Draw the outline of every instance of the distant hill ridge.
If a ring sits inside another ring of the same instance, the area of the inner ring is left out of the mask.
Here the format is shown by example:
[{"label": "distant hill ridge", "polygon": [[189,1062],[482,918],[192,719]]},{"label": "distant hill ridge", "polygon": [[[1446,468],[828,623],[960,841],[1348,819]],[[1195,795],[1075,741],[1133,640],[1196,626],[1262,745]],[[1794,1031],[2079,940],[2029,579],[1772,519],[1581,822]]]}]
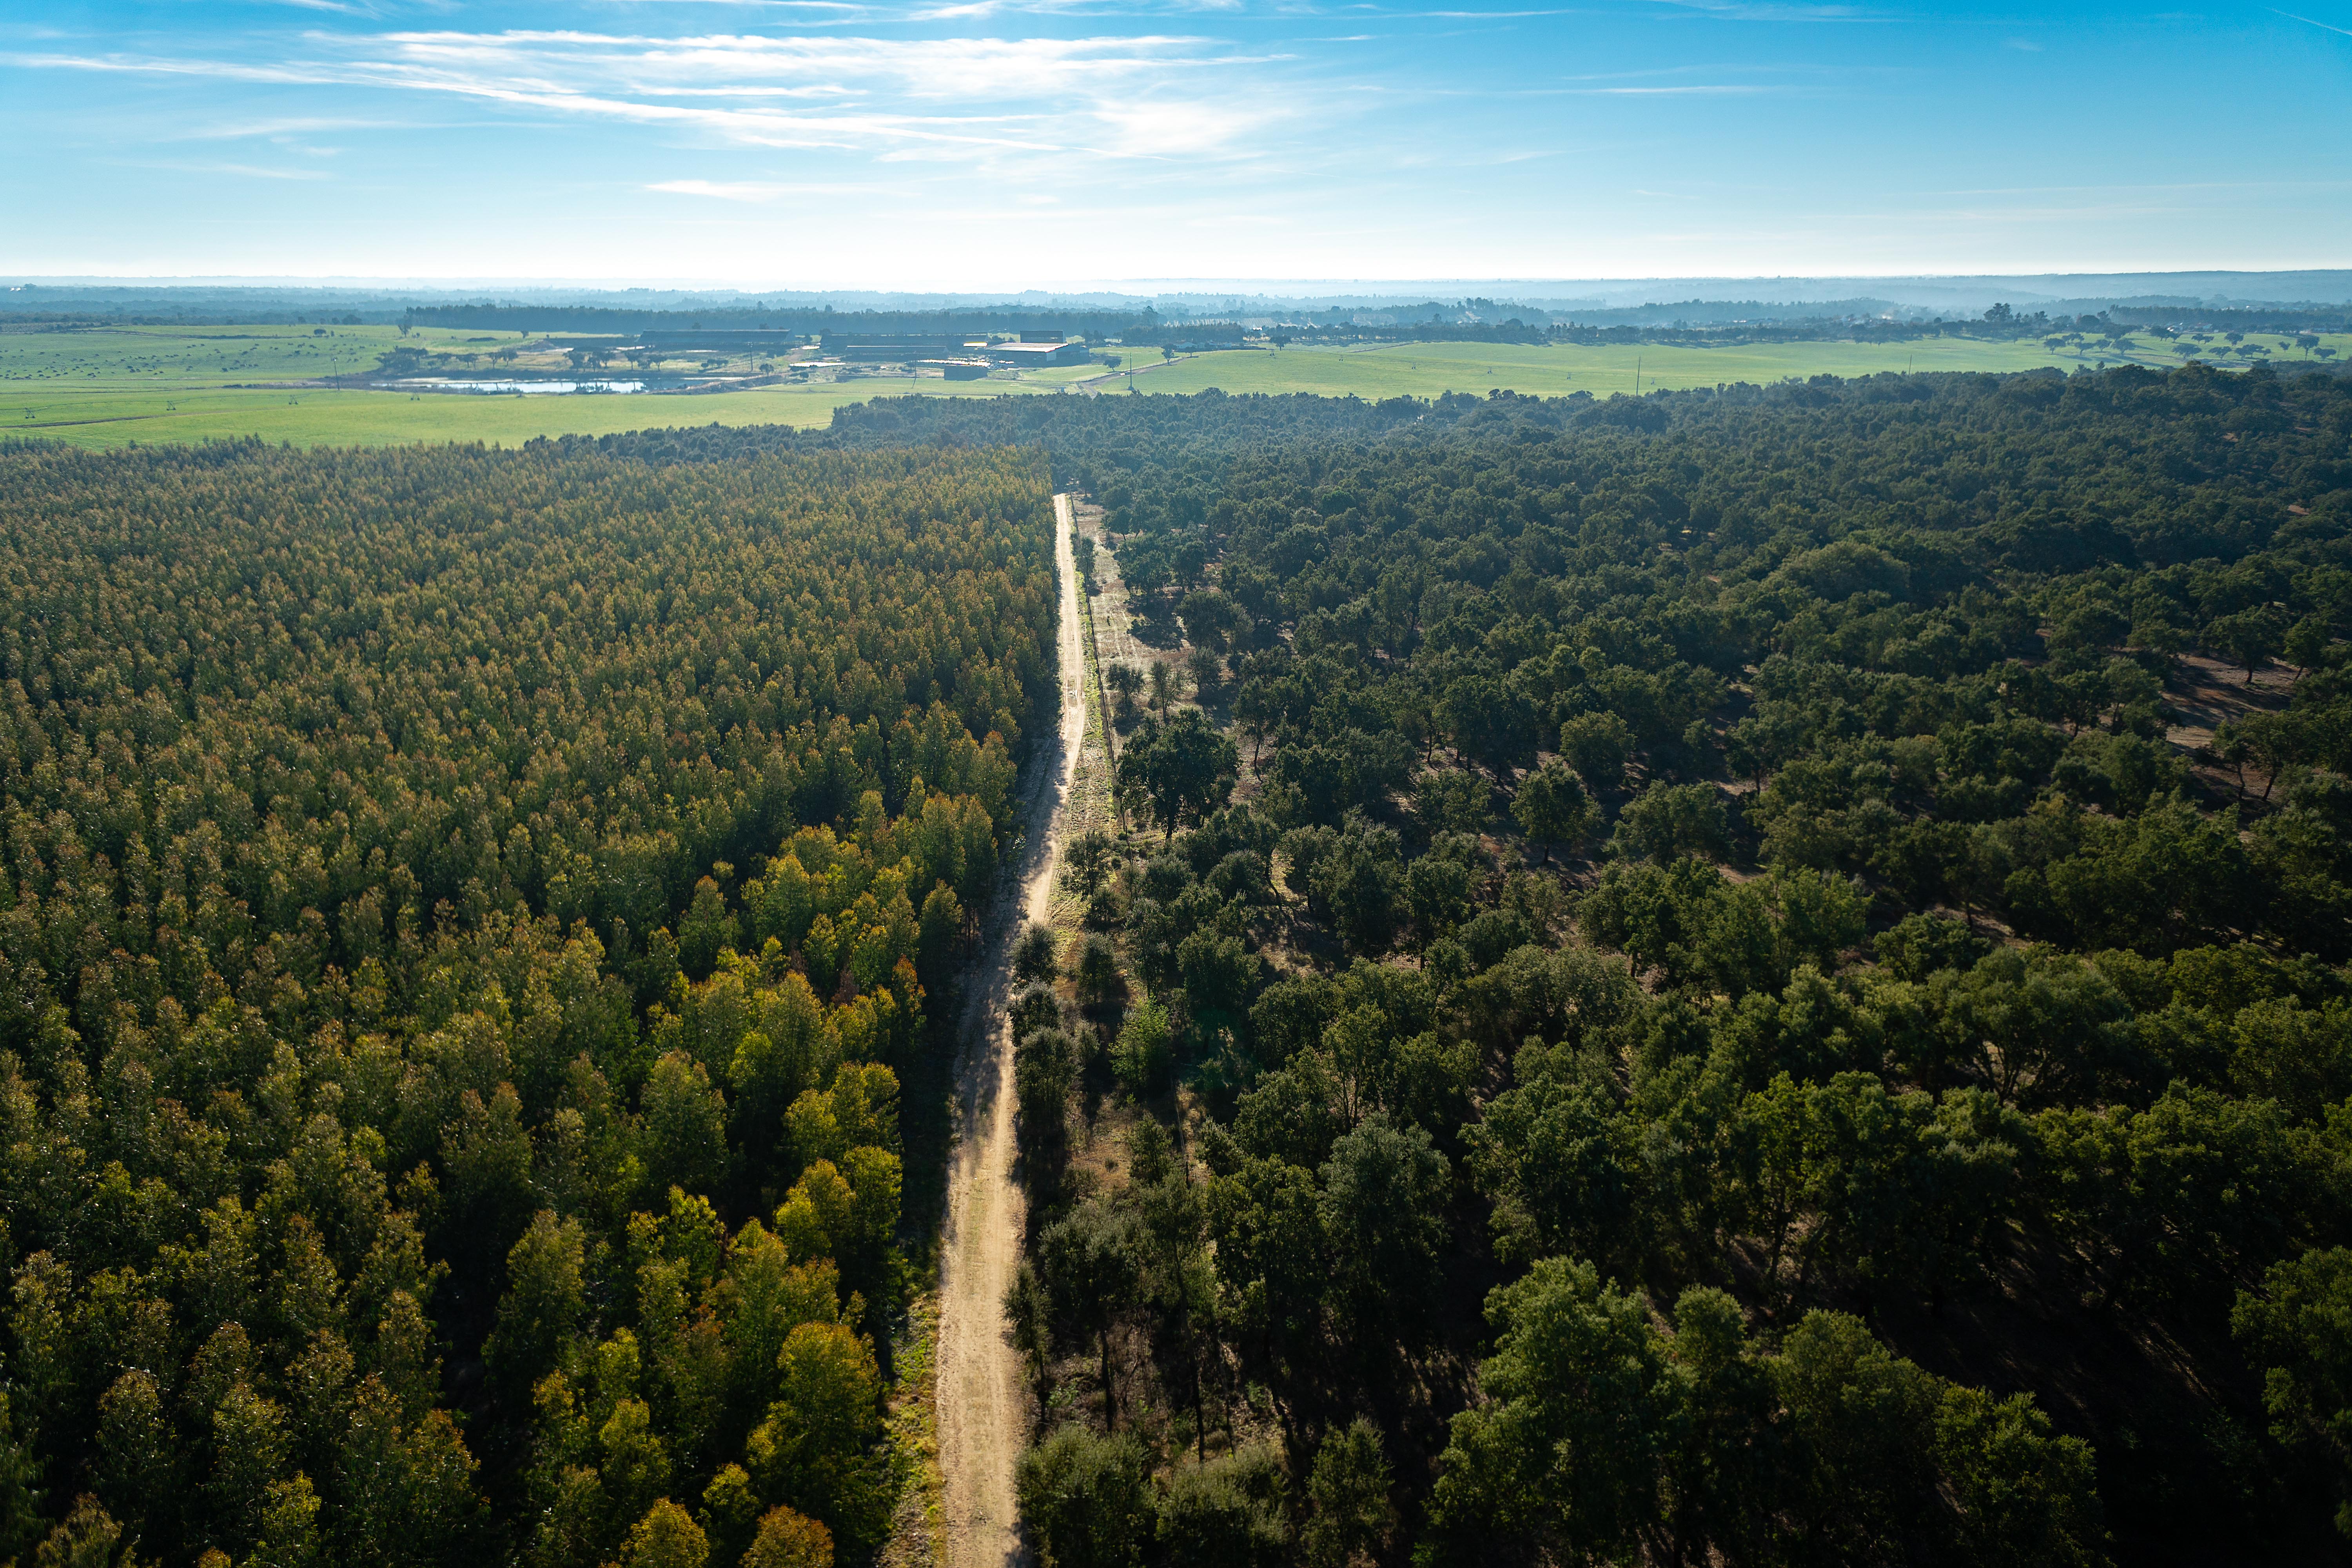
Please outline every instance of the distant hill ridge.
[{"label": "distant hill ridge", "polygon": [[1139,319],[1246,319],[1349,310],[1502,320],[1515,310],[1604,324],[1979,312],[2000,302],[2058,317],[2111,310],[2324,310],[2352,305],[2352,269],[2305,270],[1587,279],[1141,280],[1065,289],[955,292],[624,288],[526,281],[460,284],[415,280],[339,279],[310,283],[285,279],[26,277],[0,280],[0,321],[100,317],[179,321],[415,322],[491,330],[620,331],[699,316],[730,328],[766,317],[782,330],[824,330],[803,320],[874,331],[1050,329],[1110,335]]}]

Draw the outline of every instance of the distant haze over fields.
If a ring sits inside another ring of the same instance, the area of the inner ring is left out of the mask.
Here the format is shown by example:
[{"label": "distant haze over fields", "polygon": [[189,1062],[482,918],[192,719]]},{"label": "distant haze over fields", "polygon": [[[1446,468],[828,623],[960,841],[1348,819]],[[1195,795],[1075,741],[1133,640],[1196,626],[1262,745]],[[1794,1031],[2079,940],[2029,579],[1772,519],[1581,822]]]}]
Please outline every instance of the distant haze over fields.
[{"label": "distant haze over fields", "polygon": [[1087,280],[1030,289],[890,291],[521,279],[182,278],[18,277],[0,279],[0,315],[92,310],[213,314],[302,308],[377,310],[474,300],[682,310],[745,309],[930,310],[996,305],[1155,308],[1162,313],[1202,316],[1345,308],[1381,310],[1425,302],[1475,301],[1483,313],[1516,307],[1548,312],[1617,311],[1709,304],[1711,316],[1754,304],[1765,314],[1898,315],[1974,314],[1999,303],[2058,314],[2126,306],[2220,309],[2352,303],[2352,269],[1920,276],[1827,276],[1755,278],[1319,279],[1159,279]]}]

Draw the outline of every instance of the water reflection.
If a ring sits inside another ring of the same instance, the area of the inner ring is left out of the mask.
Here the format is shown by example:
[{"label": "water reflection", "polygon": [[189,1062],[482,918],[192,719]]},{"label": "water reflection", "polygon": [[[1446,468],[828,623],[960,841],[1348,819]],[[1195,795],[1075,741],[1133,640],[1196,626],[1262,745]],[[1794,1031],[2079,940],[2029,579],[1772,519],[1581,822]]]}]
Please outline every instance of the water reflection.
[{"label": "water reflection", "polygon": [[381,384],[389,390],[425,391],[463,394],[493,395],[633,394],[644,392],[647,385],[643,380],[462,380],[447,378],[409,378]]}]

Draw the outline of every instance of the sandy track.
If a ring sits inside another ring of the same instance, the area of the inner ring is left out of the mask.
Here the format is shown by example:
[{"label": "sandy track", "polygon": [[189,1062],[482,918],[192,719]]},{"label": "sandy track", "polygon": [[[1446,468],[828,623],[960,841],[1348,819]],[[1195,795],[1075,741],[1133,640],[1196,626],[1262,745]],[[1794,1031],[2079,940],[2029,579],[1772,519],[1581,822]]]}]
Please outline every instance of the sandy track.
[{"label": "sandy track", "polygon": [[949,1170],[950,1193],[942,1256],[937,1378],[937,1424],[949,1563],[954,1568],[1001,1568],[1024,1560],[1017,1531],[1012,1472],[1024,1436],[1022,1373],[1007,1337],[1002,1303],[1021,1256],[1024,1200],[1013,1179],[1014,1136],[1011,1049],[1003,1016],[1009,994],[1011,940],[1024,919],[1044,919],[1054,883],[1062,826],[1085,731],[1085,675],[1068,496],[1055,495],[1055,563],[1060,589],[1058,648],[1062,701],[1059,734],[1041,739],[1041,751],[1024,804],[1025,847],[1018,868],[1019,897],[995,911],[982,943],[980,972],[967,988],[957,1074],[957,1142]]}]

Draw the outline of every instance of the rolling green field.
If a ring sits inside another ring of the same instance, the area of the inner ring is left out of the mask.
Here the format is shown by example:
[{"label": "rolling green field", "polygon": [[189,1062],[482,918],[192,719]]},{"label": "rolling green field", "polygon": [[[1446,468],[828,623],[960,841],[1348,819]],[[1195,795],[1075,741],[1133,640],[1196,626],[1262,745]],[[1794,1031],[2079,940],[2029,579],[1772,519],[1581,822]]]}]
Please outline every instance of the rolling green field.
[{"label": "rolling green field", "polygon": [[[1764,384],[1825,374],[1849,378],[1885,372],[2015,372],[2045,367],[2070,370],[2126,362],[2176,367],[2182,359],[2157,339],[2135,338],[2127,353],[2046,349],[2038,339],[2020,342],[1933,338],[1887,344],[1823,342],[1695,348],[1652,345],[1603,346],[1422,343],[1356,348],[1297,347],[1203,353],[1148,369],[1140,360],[1132,382],[1138,392],[1193,393],[1213,386],[1231,394],[1306,392],[1376,398],[1506,389],[1538,395],[1630,393],[1645,392],[1741,383]],[[1098,390],[1123,391],[1129,380],[1123,370],[1091,384]],[[2304,363],[2303,353],[2273,351],[2273,363]],[[2328,337],[2321,344],[2352,351],[2352,338]]]},{"label": "rolling green field", "polygon": [[[806,427],[827,424],[835,407],[910,392],[919,384],[929,395],[1000,395],[1032,391],[1011,383],[946,384],[879,380],[695,395],[461,395],[309,389],[292,392],[205,390],[171,394],[129,390],[71,398],[26,399],[8,388],[9,402],[0,405],[0,435],[33,435],[100,447],[256,436],[300,447],[459,441],[513,447],[538,436],[599,434],[668,426],[778,424]],[[21,417],[27,405],[40,410],[37,422]]]},{"label": "rolling green field", "polygon": [[196,327],[130,327],[65,331],[16,330],[0,333],[0,384],[11,398],[36,392],[43,397],[132,384],[155,387],[191,388],[258,380],[290,380],[353,373],[372,367],[395,342],[456,353],[467,334],[444,331],[414,332],[404,341],[394,327],[226,325]]},{"label": "rolling green field", "polygon": [[727,394],[495,396],[387,392],[254,384],[292,383],[371,369],[394,345],[425,348],[442,360],[430,369],[478,370],[499,350],[541,348],[538,359],[561,358],[545,339],[425,329],[404,337],[393,327],[226,326],[111,328],[58,332],[0,331],[0,433],[36,435],[98,447],[254,436],[299,446],[463,441],[511,446],[542,435],[594,434],[676,426],[780,424],[806,427],[828,423],[835,406],[921,389],[937,395],[993,395],[1043,389],[1003,381],[948,384],[893,378],[766,387]]},{"label": "rolling green field", "polygon": [[[431,328],[403,335],[391,326],[121,327],[0,332],[0,429],[97,447],[255,436],[300,446],[460,441],[511,446],[539,436],[712,424],[820,426],[841,405],[897,395],[980,396],[1070,390],[1124,394],[1130,377],[1098,366],[1066,367],[968,384],[888,377],[766,386],[740,392],[688,395],[484,396],[278,385],[368,370],[394,345],[427,350],[434,371],[494,368],[502,352],[541,367],[562,363],[562,341]],[[1713,348],[1435,343],[1210,353],[1160,363],[1154,351],[1138,351],[1132,385],[1139,393],[1308,393],[1373,399],[1508,389],[1537,395],[1631,393],[1830,374],[1847,377],[1886,372],[2014,371],[2129,362],[2171,367],[2189,347],[2213,356],[2230,348],[2221,341],[2171,343],[2142,335],[2120,353],[2105,347],[2046,349],[2041,342],[1929,338],[1892,344],[1822,342]],[[2307,361],[2266,333],[2254,337],[2282,366]],[[2321,346],[2352,356],[2352,336],[2325,338]]]}]

